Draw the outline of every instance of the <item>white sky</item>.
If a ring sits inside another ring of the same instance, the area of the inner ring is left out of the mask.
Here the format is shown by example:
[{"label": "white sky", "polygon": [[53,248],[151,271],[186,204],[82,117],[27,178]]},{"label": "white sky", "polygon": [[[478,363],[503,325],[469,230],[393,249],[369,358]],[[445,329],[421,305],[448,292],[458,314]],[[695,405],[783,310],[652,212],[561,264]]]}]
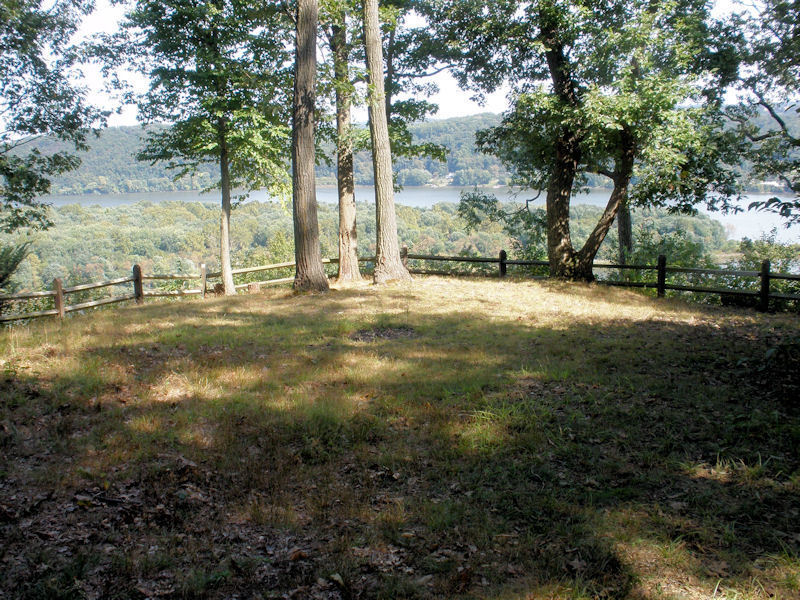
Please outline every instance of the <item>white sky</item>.
[{"label": "white sky", "polygon": [[[439,86],[439,92],[428,99],[439,106],[439,110],[433,118],[440,119],[465,116],[485,112],[501,113],[508,108],[508,95],[509,89],[505,87],[491,94],[487,95],[482,105],[470,100],[471,94],[460,89],[453,77],[444,71],[431,79]],[[79,32],[79,36],[86,37],[96,33],[110,33],[116,30],[126,8],[120,5],[111,5],[108,0],[97,0],[95,12],[86,18]],[[86,84],[90,91],[93,103],[106,110],[115,111],[119,109],[119,103],[103,92],[103,79],[98,68],[86,68]],[[134,107],[124,107],[121,113],[110,115],[109,126],[132,125],[137,124],[137,113]],[[713,12],[715,16],[721,16],[745,8],[739,0],[716,0]],[[354,118],[358,121],[366,121],[366,110],[355,111]],[[145,79],[140,79],[141,87],[145,88]]]}]

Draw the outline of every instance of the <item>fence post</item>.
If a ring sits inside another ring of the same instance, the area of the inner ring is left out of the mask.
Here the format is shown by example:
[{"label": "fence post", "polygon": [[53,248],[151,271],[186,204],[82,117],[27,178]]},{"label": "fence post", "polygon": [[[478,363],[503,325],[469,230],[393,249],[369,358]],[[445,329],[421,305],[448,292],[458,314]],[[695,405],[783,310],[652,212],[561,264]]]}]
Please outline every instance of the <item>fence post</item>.
[{"label": "fence post", "polygon": [[403,245],[400,250],[400,251],[401,260],[403,265],[407,270],[408,266],[408,247],[407,245]]},{"label": "fence post", "polygon": [[770,280],[770,260],[765,260],[762,262],[760,276],[761,280],[759,304],[759,310],[762,312],[767,312],[769,308]]},{"label": "fence post", "polygon": [[133,267],[133,278],[134,290],[135,302],[138,304],[143,304],[144,300],[143,287],[142,273],[140,265],[136,264]]},{"label": "fence post", "polygon": [[507,273],[507,263],[506,265],[507,258],[507,254],[505,250],[501,250],[499,256],[499,271],[500,277],[505,277]]},{"label": "fence post", "polygon": [[53,281],[53,289],[55,293],[55,308],[58,312],[58,316],[61,320],[65,318],[65,299],[62,280],[59,278],[55,278]]},{"label": "fence post", "polygon": [[666,255],[659,255],[657,262],[657,295],[660,299],[665,296],[666,272]]},{"label": "fence post", "polygon": [[205,263],[201,263],[200,268],[200,281],[201,297],[204,298],[206,297],[207,277],[207,268]]}]

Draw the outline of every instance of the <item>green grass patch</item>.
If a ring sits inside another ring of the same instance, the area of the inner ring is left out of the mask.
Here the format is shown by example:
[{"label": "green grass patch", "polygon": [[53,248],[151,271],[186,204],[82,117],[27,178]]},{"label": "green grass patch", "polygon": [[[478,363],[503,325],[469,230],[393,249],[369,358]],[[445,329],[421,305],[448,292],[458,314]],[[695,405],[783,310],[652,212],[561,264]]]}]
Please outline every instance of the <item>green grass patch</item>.
[{"label": "green grass patch", "polygon": [[448,598],[787,598],[797,597],[800,544],[800,410],[795,365],[781,349],[800,333],[797,317],[691,306],[593,286],[513,281],[469,281],[428,278],[404,287],[352,286],[321,295],[272,290],[249,296],[146,305],[6,329],[0,335],[0,510],[5,570],[0,592],[5,597],[201,598],[254,597]]}]

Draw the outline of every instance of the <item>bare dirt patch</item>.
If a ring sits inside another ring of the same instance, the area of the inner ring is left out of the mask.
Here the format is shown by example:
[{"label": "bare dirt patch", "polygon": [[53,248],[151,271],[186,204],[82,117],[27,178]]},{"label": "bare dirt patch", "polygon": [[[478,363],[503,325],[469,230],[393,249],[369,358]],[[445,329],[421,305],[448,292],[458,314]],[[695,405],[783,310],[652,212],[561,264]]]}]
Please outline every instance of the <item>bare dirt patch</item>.
[{"label": "bare dirt patch", "polygon": [[394,327],[380,327],[368,329],[363,329],[355,332],[349,336],[351,340],[367,342],[373,342],[377,340],[393,340],[403,338],[412,338],[417,336],[417,332],[413,328],[405,326],[396,326]]}]

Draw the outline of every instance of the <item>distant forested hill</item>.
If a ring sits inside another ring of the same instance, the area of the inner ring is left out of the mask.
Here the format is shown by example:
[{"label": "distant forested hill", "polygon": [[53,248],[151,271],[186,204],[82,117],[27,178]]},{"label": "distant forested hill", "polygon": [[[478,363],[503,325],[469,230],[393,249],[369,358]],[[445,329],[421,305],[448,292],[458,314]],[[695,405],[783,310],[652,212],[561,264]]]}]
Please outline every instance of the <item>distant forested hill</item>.
[{"label": "distant forested hill", "polygon": [[[90,140],[91,150],[80,155],[83,163],[80,168],[55,179],[52,190],[54,194],[73,194],[147,192],[203,189],[211,186],[217,178],[217,167],[211,164],[196,175],[175,181],[171,172],[162,164],[152,165],[134,159],[147,130],[139,126],[107,128],[97,138]],[[412,159],[400,158],[395,161],[394,167],[398,183],[407,186],[433,185],[484,186],[507,183],[509,175],[497,159],[477,152],[475,148],[475,132],[499,124],[501,115],[486,113],[465,117],[430,121],[410,126],[417,143],[431,142],[443,145],[449,150],[446,162],[418,158]],[[355,171],[356,183],[362,185],[373,184],[370,152],[362,151],[355,156]],[[335,159],[329,164],[319,164],[317,171],[320,185],[333,185],[335,181]],[[800,129],[800,118],[795,111],[785,111],[784,116],[793,131]],[[759,182],[748,182],[752,191],[781,192],[777,185],[765,185]],[[756,121],[765,130],[774,125],[765,114]],[[37,144],[48,151],[55,147],[55,143],[46,140]],[[324,153],[333,159],[335,149],[329,144],[323,148]],[[588,183],[600,187],[606,182],[598,177]]]},{"label": "distant forested hill", "polygon": [[[430,121],[411,125],[410,129],[416,143],[433,143],[445,146],[449,150],[446,163],[424,158],[396,158],[394,168],[399,184],[407,186],[417,186],[430,184],[463,186],[505,184],[508,179],[508,174],[497,158],[479,153],[475,147],[475,132],[500,124],[500,115],[485,113],[466,117]],[[362,151],[355,156],[356,183],[362,185],[372,185],[372,168],[370,152]],[[322,166],[317,169],[321,183],[335,183],[335,167]]]},{"label": "distant forested hill", "polygon": [[[218,173],[216,166],[212,164],[195,176],[174,181],[172,173],[161,164],[153,165],[134,159],[148,130],[139,126],[107,128],[96,138],[90,140],[90,151],[80,154],[83,163],[79,169],[54,179],[52,190],[54,194],[82,194],[169,191],[202,189],[212,185]],[[416,141],[443,144],[449,149],[448,161],[444,163],[428,159],[397,159],[395,169],[399,183],[410,186],[427,184],[482,185],[506,182],[508,175],[497,159],[477,153],[474,146],[476,130],[499,124],[500,115],[484,114],[474,116],[421,123],[411,127]],[[355,160],[356,183],[366,185],[372,184],[372,169],[370,153],[364,151],[358,153]],[[335,160],[331,165],[321,164],[318,168],[319,184],[335,184]],[[48,150],[56,147],[53,142],[43,141],[39,146]],[[333,158],[333,148],[329,146],[324,151]]]},{"label": "distant forested hill", "polygon": [[[53,180],[52,193],[68,195],[187,190],[203,189],[213,184],[217,176],[217,170],[212,166],[192,177],[185,177],[175,182],[174,175],[163,164],[151,165],[147,162],[136,160],[135,156],[142,146],[147,130],[138,125],[128,127],[111,127],[102,131],[98,137],[89,139],[90,151],[83,153],[79,153],[82,163],[79,169],[67,173]],[[38,144],[46,150],[57,149],[59,144],[46,140]]]}]

